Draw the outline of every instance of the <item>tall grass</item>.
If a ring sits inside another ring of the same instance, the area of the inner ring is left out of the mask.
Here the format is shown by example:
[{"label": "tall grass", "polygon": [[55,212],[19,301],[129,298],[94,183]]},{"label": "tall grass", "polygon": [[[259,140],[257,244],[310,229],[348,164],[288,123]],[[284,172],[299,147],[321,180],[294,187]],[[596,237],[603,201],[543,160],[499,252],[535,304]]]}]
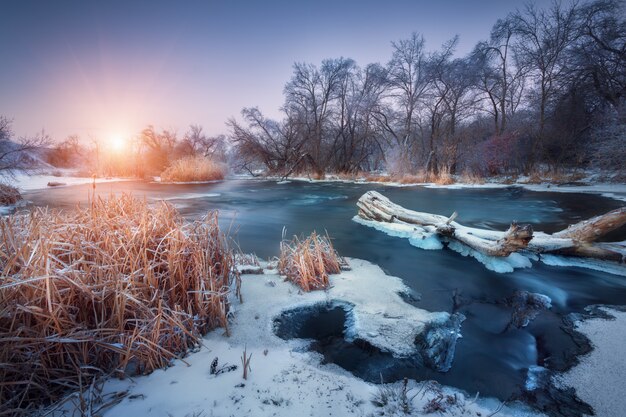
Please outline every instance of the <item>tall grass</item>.
[{"label": "tall grass", "polygon": [[226,169],[224,165],[207,158],[196,156],[190,156],[174,161],[166,170],[161,173],[161,180],[164,182],[185,182],[206,181],[219,180],[224,178]]},{"label": "tall grass", "polygon": [[65,212],[39,208],[28,214],[14,215],[0,219],[0,415],[17,415],[58,399],[69,389],[77,389],[95,376],[112,373],[120,376],[145,373],[164,366],[198,344],[201,335],[217,327],[227,328],[228,295],[234,280],[239,280],[234,265],[234,257],[218,227],[217,213],[210,213],[204,220],[191,223],[185,222],[173,207],[164,203],[154,207],[128,195],[105,200],[97,199],[87,207]]},{"label": "tall grass", "polygon": [[12,205],[16,203],[22,199],[20,192],[14,187],[0,182],[0,205]]},{"label": "tall grass", "polygon": [[293,241],[287,241],[283,240],[281,243],[281,251],[278,266],[279,273],[286,276],[288,280],[293,282],[306,292],[313,290],[324,289],[328,287],[329,283],[329,274],[339,273],[341,269],[342,260],[335,250],[328,236],[321,236],[314,232],[304,240],[294,236]]}]

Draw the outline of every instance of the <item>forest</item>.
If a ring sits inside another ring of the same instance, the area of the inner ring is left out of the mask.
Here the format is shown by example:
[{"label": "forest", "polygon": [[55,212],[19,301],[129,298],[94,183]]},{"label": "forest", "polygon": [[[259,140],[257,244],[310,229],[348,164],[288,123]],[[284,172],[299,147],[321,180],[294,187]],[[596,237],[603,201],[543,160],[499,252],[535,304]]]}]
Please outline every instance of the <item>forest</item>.
[{"label": "forest", "polygon": [[554,3],[549,9],[541,9],[531,4],[497,21],[492,28],[489,39],[479,42],[468,55],[459,57],[456,51],[458,37],[449,40],[436,50],[427,50],[425,38],[418,33],[392,43],[391,57],[386,64],[371,63],[361,67],[350,58],[325,59],[320,64],[294,63],[292,76],[284,88],[283,119],[271,120],[255,107],[243,108],[240,119],[229,119],[230,136],[242,168],[247,169],[262,167],[270,173],[310,172],[320,177],[327,173],[352,173],[383,170],[393,174],[466,174],[483,176],[530,173],[540,167],[556,172],[566,167],[594,166],[624,175],[626,120],[624,97],[626,90],[626,22],[619,2],[600,0],[578,4]]}]

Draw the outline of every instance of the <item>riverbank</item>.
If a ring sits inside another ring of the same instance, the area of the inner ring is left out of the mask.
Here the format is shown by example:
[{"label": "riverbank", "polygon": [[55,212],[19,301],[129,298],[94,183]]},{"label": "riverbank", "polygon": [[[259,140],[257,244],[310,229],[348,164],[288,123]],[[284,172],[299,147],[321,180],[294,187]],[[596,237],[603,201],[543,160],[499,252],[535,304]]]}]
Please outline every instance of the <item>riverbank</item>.
[{"label": "riverbank", "polygon": [[[274,319],[286,310],[329,302],[354,304],[356,319],[348,324],[346,332],[354,331],[359,335],[395,350],[402,334],[395,329],[409,319],[432,320],[429,315],[446,313],[428,313],[403,302],[396,293],[405,287],[399,279],[385,275],[380,268],[365,261],[349,259],[352,270],[331,276],[331,290],[302,293],[292,284],[283,280],[273,269],[264,268],[264,275],[244,275],[242,287],[243,303],[233,303],[234,314],[230,325],[231,337],[226,338],[221,330],[209,333],[205,338],[200,351],[174,363],[172,367],[154,372],[149,376],[123,380],[110,380],[104,385],[103,395],[110,397],[112,393],[123,393],[125,398],[106,412],[104,416],[128,415],[199,416],[222,415],[277,416],[347,416],[406,415],[403,410],[408,409],[416,413],[445,412],[448,416],[479,415],[487,416],[499,409],[498,416],[537,416],[520,403],[502,408],[500,401],[471,396],[460,391],[433,383],[407,382],[405,396],[402,382],[380,386],[363,381],[335,365],[322,363],[321,355],[306,350],[307,341],[301,339],[283,340],[273,333]],[[244,354],[250,357],[251,366],[247,381],[242,377],[242,358]],[[387,301],[382,304],[376,302],[381,296]],[[398,310],[407,316],[397,316]],[[413,335],[406,339],[412,344]],[[228,371],[233,364],[237,369]]]},{"label": "riverbank", "polygon": [[[439,184],[431,182],[419,182],[386,180],[380,182],[380,178],[372,180],[365,177],[355,178],[344,178],[337,176],[329,175],[323,179],[314,179],[307,177],[291,177],[287,179],[276,177],[263,177],[263,179],[272,179],[280,183],[292,181],[367,184],[378,184],[393,187],[407,187],[422,186],[427,188],[454,189],[492,189],[518,187],[537,192],[554,192],[571,193],[594,194],[626,202],[626,183],[604,182],[597,180],[595,176],[591,175],[578,182],[573,182],[558,183],[545,181],[533,182],[527,177],[520,177],[514,180],[504,177],[493,177],[477,182],[467,182],[467,179],[461,176],[452,176],[453,182],[449,184]],[[251,176],[241,176],[237,178],[246,178],[251,179],[256,178]]]},{"label": "riverbank", "polygon": [[593,349],[590,353],[579,359],[580,363],[568,372],[557,378],[557,382],[575,389],[579,398],[592,406],[597,416],[608,417],[622,417],[626,408],[626,377],[626,362],[624,358],[624,335],[626,335],[626,312],[602,307],[601,311],[606,313],[607,317],[600,317],[581,321],[576,324],[576,330],[582,333],[590,339]]}]

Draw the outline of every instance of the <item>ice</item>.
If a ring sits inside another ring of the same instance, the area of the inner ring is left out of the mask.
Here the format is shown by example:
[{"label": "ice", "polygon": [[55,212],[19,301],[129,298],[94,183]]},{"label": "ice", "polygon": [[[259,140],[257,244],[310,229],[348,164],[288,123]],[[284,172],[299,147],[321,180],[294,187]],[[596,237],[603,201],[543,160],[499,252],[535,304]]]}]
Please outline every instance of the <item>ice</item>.
[{"label": "ice", "polygon": [[[354,216],[352,220],[357,223],[370,227],[383,232],[390,236],[405,238],[409,239],[410,244],[421,249],[430,250],[438,250],[444,247],[442,240],[435,234],[416,226],[400,223],[385,223],[362,219],[360,216]],[[500,273],[508,273],[513,271],[518,268],[528,268],[532,266],[531,260],[526,256],[518,253],[514,253],[506,257],[494,257],[483,254],[457,241],[449,241],[448,247],[464,256],[469,256],[473,257],[483,264],[488,269]],[[484,234],[488,235],[490,231],[485,231]]]},{"label": "ice", "polygon": [[439,250],[443,248],[443,244],[439,238],[434,234],[425,232],[420,235],[417,231],[413,236],[409,237],[409,242],[411,245],[421,249],[428,250]]},{"label": "ice", "polygon": [[448,247],[464,256],[469,256],[473,257],[485,266],[489,270],[499,273],[508,273],[512,272],[517,268],[528,268],[532,266],[532,264],[529,258],[519,253],[513,253],[506,257],[494,257],[483,254],[456,241],[451,241],[448,245]]},{"label": "ice", "polygon": [[357,223],[370,227],[383,232],[390,236],[395,237],[408,238],[411,245],[426,250],[438,250],[444,247],[440,239],[433,233],[428,232],[418,227],[411,225],[399,223],[384,223],[362,219],[360,216],[354,216],[352,220]]},{"label": "ice", "polygon": [[544,264],[552,266],[576,267],[585,268],[622,276],[626,276],[626,264],[619,264],[614,262],[602,261],[591,259],[558,256],[545,254],[541,255],[540,259]]},{"label": "ice", "polygon": [[182,194],[177,194],[173,196],[162,198],[158,198],[155,200],[161,200],[166,201],[177,200],[194,199],[210,197],[218,197],[222,194],[218,193],[186,193]]},{"label": "ice", "polygon": [[543,387],[549,382],[549,371],[545,368],[537,365],[533,365],[528,368],[526,381],[525,384],[525,391],[533,391]]}]

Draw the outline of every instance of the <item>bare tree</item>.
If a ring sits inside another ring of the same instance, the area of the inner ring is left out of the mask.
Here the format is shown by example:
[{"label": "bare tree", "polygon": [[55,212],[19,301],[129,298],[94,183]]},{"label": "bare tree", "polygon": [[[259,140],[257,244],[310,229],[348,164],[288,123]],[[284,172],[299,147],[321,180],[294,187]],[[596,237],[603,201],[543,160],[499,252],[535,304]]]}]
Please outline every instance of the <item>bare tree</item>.
[{"label": "bare tree", "polygon": [[410,160],[417,152],[417,133],[420,129],[419,114],[420,101],[424,99],[429,83],[427,68],[427,55],[424,48],[425,42],[423,37],[414,32],[409,39],[392,42],[392,57],[387,66],[387,77],[390,94],[399,110],[395,113],[388,112],[395,119],[390,124],[388,119],[384,121],[384,125],[399,147],[401,170],[410,171],[416,167],[415,162]]},{"label": "bare tree", "polygon": [[234,119],[230,119],[227,124],[231,130],[230,137],[236,148],[241,168],[251,172],[256,162],[261,163],[269,172],[283,174],[294,167],[296,163],[304,157],[303,148],[304,142],[300,140],[291,117],[286,117],[282,123],[264,117],[258,108],[243,108],[242,116],[247,125],[243,125]]},{"label": "bare tree", "polygon": [[488,41],[480,42],[474,50],[473,55],[476,65],[478,81],[476,85],[483,94],[488,103],[486,110],[493,116],[496,135],[503,134],[507,127],[507,122],[514,114],[521,102],[525,84],[525,67],[519,60],[513,45],[514,28],[513,19],[511,17],[504,19],[499,19],[493,27]]},{"label": "bare tree", "polygon": [[50,137],[43,130],[35,135],[13,139],[12,120],[4,116],[0,116],[0,175],[5,176],[13,176],[17,170],[21,170],[25,172],[29,172],[39,167],[34,152],[38,151],[50,145],[52,141]]},{"label": "bare tree", "polygon": [[176,132],[168,130],[164,130],[159,134],[152,125],[151,125],[141,131],[140,142],[145,148],[148,167],[148,170],[157,173],[162,172],[167,166],[169,161],[169,157],[174,149],[177,142]]},{"label": "bare tree", "polygon": [[218,159],[224,159],[226,137],[224,135],[208,136],[203,132],[203,128],[199,125],[191,125],[188,131],[184,136],[181,145],[186,148],[188,154],[199,155],[206,157],[212,157]]},{"label": "bare tree", "polygon": [[617,112],[626,98],[626,23],[624,3],[616,0],[599,0],[585,5],[581,8],[580,13],[581,36],[573,52],[574,63],[572,77],[577,83],[587,82],[595,91],[602,103],[608,103]]},{"label": "bare tree", "polygon": [[300,131],[306,139],[307,149],[310,161],[316,174],[322,176],[328,163],[332,146],[327,141],[330,137],[327,130],[333,113],[333,102],[337,100],[340,94],[341,86],[349,76],[355,65],[352,59],[339,58],[323,60],[320,69],[311,64],[295,63],[292,77],[285,87],[286,102],[285,106],[289,114],[296,117],[301,124]]},{"label": "bare tree", "polygon": [[559,92],[567,78],[568,61],[568,49],[576,40],[579,35],[577,21],[577,6],[575,2],[565,6],[555,1],[548,10],[540,9],[529,3],[524,10],[515,12],[510,16],[516,38],[516,48],[519,59],[528,68],[530,77],[533,81],[533,93],[530,99],[538,104],[538,127],[530,149],[529,166],[534,164],[543,145],[546,122],[548,114],[548,107]]},{"label": "bare tree", "polygon": [[458,39],[456,37],[442,45],[442,50],[430,59],[429,69],[431,82],[431,86],[428,91],[427,111],[430,115],[429,149],[430,155],[426,169],[429,173],[437,174],[439,170],[439,162],[445,163],[446,168],[453,170],[456,166],[459,150],[461,135],[458,135],[457,129],[464,120],[470,116],[475,107],[477,99],[474,87],[476,83],[476,73],[474,62],[468,58],[452,58]]}]

